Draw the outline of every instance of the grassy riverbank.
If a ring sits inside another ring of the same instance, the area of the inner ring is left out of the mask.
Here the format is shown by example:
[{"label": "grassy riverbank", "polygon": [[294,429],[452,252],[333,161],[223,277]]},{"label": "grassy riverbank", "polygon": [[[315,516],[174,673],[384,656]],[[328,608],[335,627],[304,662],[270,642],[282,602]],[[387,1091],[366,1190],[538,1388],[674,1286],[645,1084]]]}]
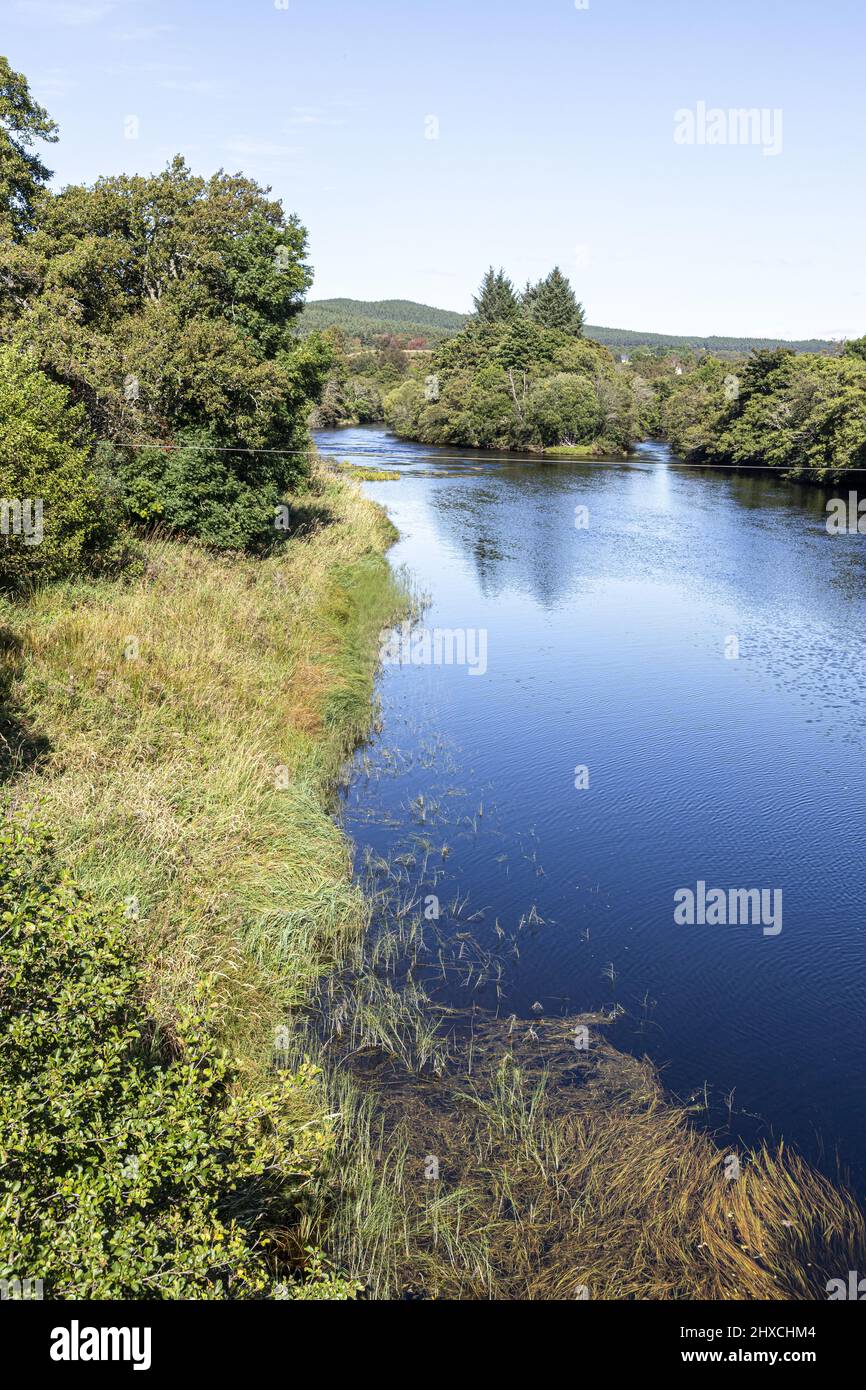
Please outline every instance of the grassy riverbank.
[{"label": "grassy riverbank", "polygon": [[290,504],[294,533],[272,558],[246,560],[167,540],[146,543],[144,575],[126,580],[69,580],[2,608],[2,772],[11,824],[0,845],[0,894],[5,911],[0,982],[0,1160],[0,1278],[43,1278],[46,1297],[200,1297],[345,1296],[349,1287],[293,1238],[299,1212],[320,1181],[333,1133],[316,1071],[304,1061],[289,1071],[281,1054],[283,1036],[314,984],[366,924],[367,905],[351,881],[349,848],[333,819],[335,785],[347,755],[369,727],[379,631],[406,603],[384,556],[394,534],[383,515],[343,481],[323,474]]},{"label": "grassy riverbank", "polygon": [[105,901],[135,901],[134,934],[147,964],[150,999],[158,1021],[168,1024],[205,976],[214,983],[225,1040],[251,1066],[268,1065],[275,1029],[285,1010],[303,1001],[311,984],[364,918],[364,906],[351,882],[348,846],[332,820],[333,790],[346,756],[369,726],[378,631],[399,608],[400,596],[384,555],[394,533],[381,513],[343,483],[327,478],[291,505],[295,535],[272,559],[223,558],[186,544],[160,540],[147,545],[145,577],[129,582],[80,582],[45,588],[28,605],[5,606],[4,680],[10,704],[30,731],[17,756],[39,755],[16,780],[15,802],[39,805],[55,834],[61,856],[83,886]]},{"label": "grassy riverbank", "polygon": [[586,444],[584,445],[566,445],[546,447],[543,451],[544,457],[556,460],[572,460],[599,459],[608,458],[612,455],[625,459],[629,456],[625,450],[608,449],[596,444]]}]

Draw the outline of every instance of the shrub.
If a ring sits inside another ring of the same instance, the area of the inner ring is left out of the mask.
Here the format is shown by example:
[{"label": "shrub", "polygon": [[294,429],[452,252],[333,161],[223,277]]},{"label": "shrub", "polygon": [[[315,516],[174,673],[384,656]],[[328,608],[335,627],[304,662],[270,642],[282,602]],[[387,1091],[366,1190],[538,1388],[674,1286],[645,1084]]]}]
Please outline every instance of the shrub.
[{"label": "shrub", "polygon": [[397,434],[406,437],[412,437],[417,429],[419,419],[425,403],[423,386],[416,379],[411,378],[387,394],[384,400],[384,418],[389,427]]},{"label": "shrub", "polygon": [[78,571],[120,566],[127,557],[118,506],[93,463],[81,408],[69,404],[69,391],[51,382],[28,358],[5,347],[0,350],[0,590],[17,593],[40,582],[65,577]]},{"label": "shrub", "polygon": [[297,456],[221,448],[207,432],[190,435],[173,447],[110,448],[105,452],[120,489],[129,519],[142,524],[158,522],[171,532],[198,539],[216,548],[243,550],[275,539],[275,510],[287,492],[293,470],[285,465],[299,462]]},{"label": "shrub", "polygon": [[[42,1279],[46,1298],[249,1298],[275,1291],[270,1280],[267,1229],[284,1220],[330,1141],[319,1124],[310,1120],[317,1083],[313,1069],[278,1073],[263,1095],[238,1094],[231,1065],[215,1048],[206,1014],[182,1016],[170,1057],[156,1045],[143,1003],[140,977],[128,945],[128,923],[119,912],[96,908],[57,867],[44,832],[13,818],[0,831],[0,1279]],[[354,1292],[314,1264],[314,1274],[335,1297]]]},{"label": "shrub", "polygon": [[529,403],[529,415],[534,432],[544,445],[589,443],[594,439],[601,425],[601,417],[596,392],[591,381],[576,374],[558,373],[535,384],[530,392]]}]

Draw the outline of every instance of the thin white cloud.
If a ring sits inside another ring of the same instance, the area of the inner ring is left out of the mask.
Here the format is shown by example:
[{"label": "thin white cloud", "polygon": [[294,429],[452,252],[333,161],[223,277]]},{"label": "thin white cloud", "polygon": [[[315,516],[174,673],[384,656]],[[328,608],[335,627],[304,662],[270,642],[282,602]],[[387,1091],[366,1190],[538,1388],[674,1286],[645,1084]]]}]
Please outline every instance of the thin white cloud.
[{"label": "thin white cloud", "polygon": [[338,126],[344,123],[342,120],[328,118],[312,113],[305,113],[289,118],[288,125],[321,126]]},{"label": "thin white cloud", "polygon": [[59,69],[36,76],[30,84],[34,93],[39,101],[52,102],[62,99],[79,84],[66,73]]}]

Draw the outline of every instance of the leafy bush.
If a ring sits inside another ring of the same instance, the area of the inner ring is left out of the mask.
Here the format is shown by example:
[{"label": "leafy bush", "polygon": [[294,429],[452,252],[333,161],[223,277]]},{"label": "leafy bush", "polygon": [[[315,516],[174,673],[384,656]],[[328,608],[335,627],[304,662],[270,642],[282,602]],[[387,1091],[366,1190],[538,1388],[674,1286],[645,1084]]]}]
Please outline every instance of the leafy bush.
[{"label": "leafy bush", "polygon": [[39,582],[65,577],[79,570],[119,566],[127,558],[119,507],[93,464],[82,409],[69,404],[69,391],[49,381],[30,359],[7,348],[0,348],[0,589],[17,593]]},{"label": "leafy bush", "polygon": [[596,392],[591,381],[575,374],[558,373],[537,383],[529,394],[529,413],[534,431],[544,445],[589,443],[598,435],[601,424],[601,414]]},{"label": "leafy bush", "polygon": [[383,411],[386,424],[397,434],[405,438],[419,438],[419,425],[421,414],[426,404],[422,383],[415,378],[411,378],[387,394],[383,402]]},{"label": "leafy bush", "polygon": [[[293,455],[228,450],[220,447],[209,432],[188,435],[173,448],[148,446],[138,449],[105,447],[99,456],[105,459],[118,483],[129,518],[141,524],[160,522],[169,531],[198,539],[217,548],[243,550],[275,538],[275,510],[290,487],[298,458]],[[303,467],[307,461],[302,453],[300,460]]]},{"label": "leafy bush", "polygon": [[[277,1073],[265,1095],[235,1092],[232,1067],[215,1048],[208,1019],[202,1013],[182,1016],[170,1057],[156,1045],[142,1001],[141,980],[128,946],[128,924],[119,913],[96,908],[56,866],[45,832],[11,819],[0,831],[0,1279],[42,1278],[46,1297],[66,1298],[250,1298],[278,1292],[271,1283],[267,1230],[289,1217],[294,1202],[328,1146],[330,1136],[315,1122],[317,1085],[314,1069]],[[343,1296],[355,1290],[313,1263],[319,1289],[303,1296]]]},{"label": "leafy bush", "polygon": [[598,344],[559,329],[545,327],[523,312],[506,319],[493,322],[475,320],[440,348],[424,371],[432,380],[432,389],[425,389],[417,377],[408,379],[384,397],[385,422],[398,434],[432,444],[460,444],[484,448],[538,449],[561,444],[597,442],[617,449],[625,447],[636,437],[638,406],[630,378],[618,372],[609,352]]},{"label": "leafy bush", "polygon": [[724,364],[711,358],[661,391],[660,417],[662,429],[675,448],[685,456],[735,467],[766,466],[819,481],[837,481],[846,471],[866,468],[866,363],[856,350],[836,358],[779,350],[755,352],[746,364]]}]

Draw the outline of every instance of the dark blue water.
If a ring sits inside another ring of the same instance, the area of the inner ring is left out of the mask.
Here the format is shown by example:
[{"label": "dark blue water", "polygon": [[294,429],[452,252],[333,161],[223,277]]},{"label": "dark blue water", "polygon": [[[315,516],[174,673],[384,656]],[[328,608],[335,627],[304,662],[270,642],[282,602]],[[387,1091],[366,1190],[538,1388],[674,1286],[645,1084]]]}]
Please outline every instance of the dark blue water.
[{"label": "dark blue water", "polygon": [[[663,446],[644,445],[633,460],[576,465],[411,446],[372,428],[318,434],[321,452],[400,468],[400,481],[365,485],[402,533],[391,559],[407,567],[430,600],[422,627],[486,631],[486,674],[455,665],[389,665],[382,670],[382,734],[358,758],[346,808],[347,829],[360,848],[400,862],[401,890],[440,898],[442,930],[461,933],[506,957],[500,989],[452,984],[451,1000],[528,1016],[619,1006],[614,1040],[658,1061],[670,1090],[684,1098],[707,1089],[712,1124],[732,1091],[733,1130],[748,1140],[783,1136],[835,1174],[837,1154],[861,1186],[866,1180],[866,890],[864,745],[866,594],[866,538],[827,535],[824,494],[762,477],[746,479],[679,466]],[[710,887],[771,889],[782,892],[782,931],[766,935],[761,924],[677,925],[673,894],[701,880]],[[574,788],[578,766],[588,768],[589,788]],[[589,508],[587,529],[575,527],[578,507]],[[739,659],[726,658],[732,636],[739,640]]]}]

